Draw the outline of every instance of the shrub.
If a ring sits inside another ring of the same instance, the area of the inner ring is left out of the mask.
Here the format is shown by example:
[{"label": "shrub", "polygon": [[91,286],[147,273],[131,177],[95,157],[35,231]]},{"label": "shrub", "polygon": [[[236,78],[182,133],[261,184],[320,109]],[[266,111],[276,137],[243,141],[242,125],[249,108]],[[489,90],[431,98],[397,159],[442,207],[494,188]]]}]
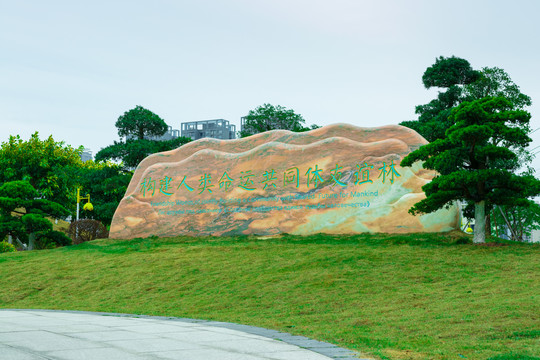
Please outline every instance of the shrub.
[{"label": "shrub", "polygon": [[72,239],[62,232],[56,231],[51,231],[43,233],[37,236],[35,242],[35,249],[53,249],[59,246],[66,246],[72,244]]},{"label": "shrub", "polygon": [[73,240],[73,244],[78,244],[99,238],[108,238],[108,232],[104,225],[100,222],[96,220],[90,219],[84,219],[78,221],[72,222],[68,230],[68,234],[71,238]]},{"label": "shrub", "polygon": [[17,251],[14,245],[11,244],[5,241],[0,241],[0,253],[11,252],[15,252]]},{"label": "shrub", "polygon": [[455,242],[455,244],[459,244],[457,245],[464,244],[473,244],[472,239],[471,237],[461,236],[463,237],[459,237]]}]

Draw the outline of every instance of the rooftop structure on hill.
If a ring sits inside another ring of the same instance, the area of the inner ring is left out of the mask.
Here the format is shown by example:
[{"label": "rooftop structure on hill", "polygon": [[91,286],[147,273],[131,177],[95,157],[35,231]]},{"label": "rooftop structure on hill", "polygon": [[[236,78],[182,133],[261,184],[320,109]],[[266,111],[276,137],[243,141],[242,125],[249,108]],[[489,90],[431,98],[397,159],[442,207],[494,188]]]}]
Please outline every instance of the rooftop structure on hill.
[{"label": "rooftop structure on hill", "polygon": [[181,135],[185,137],[189,137],[194,140],[207,137],[219,139],[236,139],[236,126],[228,122],[230,121],[223,119],[213,119],[211,120],[207,120],[187,122],[181,124]]},{"label": "rooftop structure on hill", "polygon": [[93,159],[92,151],[90,149],[86,148],[85,148],[81,154],[80,156],[82,161],[85,162]]}]

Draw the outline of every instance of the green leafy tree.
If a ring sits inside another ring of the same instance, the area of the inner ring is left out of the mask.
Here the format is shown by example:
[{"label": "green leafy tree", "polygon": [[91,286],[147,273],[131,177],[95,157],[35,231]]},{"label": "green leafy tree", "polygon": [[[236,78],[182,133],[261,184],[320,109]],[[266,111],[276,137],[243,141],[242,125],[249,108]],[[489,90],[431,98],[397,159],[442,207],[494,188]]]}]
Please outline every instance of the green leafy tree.
[{"label": "green leafy tree", "polygon": [[508,229],[512,240],[517,241],[524,241],[524,238],[530,238],[533,230],[537,230],[540,229],[540,206],[535,203],[528,203],[523,206],[507,205],[499,206],[492,210],[492,224],[493,229],[492,233],[499,237],[502,236],[504,229]]},{"label": "green leafy tree", "polygon": [[125,142],[119,141],[115,141],[114,144],[102,149],[96,154],[95,159],[97,161],[103,161],[108,160],[121,161],[127,169],[133,169],[145,158],[151,154],[171,150],[179,147],[191,141],[191,139],[186,137],[180,137],[170,140],[160,141],[156,140],[138,139],[130,139]]},{"label": "green leafy tree", "polygon": [[167,151],[177,148],[192,140],[189,138],[183,137],[162,141],[149,139],[149,137],[160,136],[166,132],[168,127],[165,122],[154,113],[139,106],[129,111],[119,118],[116,124],[120,136],[126,136],[126,141],[114,141],[114,143],[100,150],[95,157],[95,161],[103,161],[110,160],[122,162],[126,170],[131,171],[145,158],[149,155],[158,152]]},{"label": "green leafy tree", "polygon": [[468,61],[454,56],[447,58],[440,56],[433,65],[427,68],[422,77],[422,81],[426,89],[438,88],[447,90],[443,92],[439,92],[437,98],[427,104],[416,106],[415,113],[419,115],[418,120],[405,121],[400,124],[416,131],[430,142],[445,137],[445,132],[452,124],[449,118],[452,109],[464,101],[474,101],[488,96],[497,97],[502,96],[511,101],[515,109],[523,109],[531,104],[530,97],[520,92],[519,88],[505,71],[496,67],[485,67],[480,71],[473,69]]},{"label": "green leafy tree", "polygon": [[275,106],[270,104],[264,104],[254,109],[249,111],[248,115],[244,117],[244,122],[243,127],[240,133],[240,137],[244,137],[263,132],[272,130],[281,129],[297,132],[300,132],[318,128],[318,125],[313,125],[309,128],[304,127],[305,120],[300,114],[296,114],[293,109],[287,109],[279,105]]},{"label": "green leafy tree", "polygon": [[67,207],[75,203],[75,197],[74,190],[76,186],[76,178],[74,174],[83,165],[80,156],[84,148],[75,149],[61,142],[56,142],[51,135],[45,140],[41,140],[37,131],[26,142],[18,136],[11,136],[7,142],[3,142],[0,147],[0,183],[22,180],[28,181],[38,192],[40,197],[57,202]]},{"label": "green leafy tree", "polygon": [[[531,104],[530,97],[521,93],[519,87],[513,82],[508,74],[503,69],[485,67],[480,71],[473,70],[468,61],[453,56],[449,58],[439,57],[434,64],[425,71],[422,80],[426,88],[438,87],[447,90],[439,93],[437,99],[432,100],[429,104],[416,106],[416,113],[420,115],[417,121],[408,121],[400,123],[415,130],[431,142],[445,137],[447,129],[453,125],[450,116],[452,109],[465,101],[472,101],[487,97],[503,97],[510,101],[513,109],[523,109]],[[514,151],[521,161],[509,164],[508,171],[514,163],[512,171],[517,172],[523,166],[530,164],[532,157],[525,147],[515,147]],[[491,234],[490,215],[494,211],[493,204],[486,203],[487,236]],[[463,213],[468,216],[474,216],[474,204],[467,204]]]},{"label": "green leafy tree", "polygon": [[495,67],[484,67],[481,71],[479,76],[475,81],[464,86],[463,99],[467,101],[475,100],[490,96],[495,97],[503,97],[510,101],[515,109],[523,109],[532,104],[530,97],[522,93],[521,92],[519,86],[515,84],[507,73],[502,69]]},{"label": "green leafy tree", "polygon": [[445,137],[434,141],[412,152],[402,160],[401,166],[411,166],[415,162],[421,160],[424,168],[434,170],[441,174],[422,187],[427,197],[417,203],[408,211],[413,214],[429,213],[450,205],[458,199],[474,205],[475,224],[474,243],[485,243],[485,234],[486,204],[528,206],[533,204],[531,198],[540,194],[540,181],[530,175],[517,175],[513,172],[519,159],[514,150],[525,147],[530,143],[529,128],[530,114],[523,110],[515,110],[511,101],[503,97],[488,97],[463,103],[453,110],[448,119],[452,124],[445,133]]},{"label": "green leafy tree", "polygon": [[69,214],[68,210],[58,203],[41,198],[39,193],[28,181],[13,181],[4,183],[0,187],[0,238],[10,235],[24,243],[28,244],[29,250],[33,248],[35,244],[42,248],[52,245],[68,245],[72,241],[64,234],[53,230],[53,224],[45,217],[61,218],[65,217]]},{"label": "green leafy tree", "polygon": [[[512,108],[522,110],[526,107],[531,105],[531,98],[521,92],[519,86],[515,84],[504,70],[496,67],[484,67],[481,71],[478,79],[464,86],[463,97],[463,101],[471,101],[490,96],[493,97],[503,97],[512,103]],[[527,167],[527,172],[532,175],[534,171],[529,165],[532,160],[532,156],[525,147],[517,147],[513,150],[519,158],[519,162],[513,162],[514,168],[510,163],[508,169],[517,172],[522,168]],[[510,211],[510,206],[505,207],[509,214],[522,215],[524,221],[534,218],[535,211],[533,206],[526,206],[518,209],[514,204],[514,209]],[[493,204],[486,203],[486,235],[492,235],[491,214],[500,216],[501,212],[494,208]],[[467,206],[472,210],[472,203]],[[535,226],[531,223],[528,227]]]},{"label": "green leafy tree", "polygon": [[90,194],[92,203],[94,208],[92,212],[86,211],[82,211],[81,218],[95,219],[106,225],[110,225],[115,211],[117,207],[124,195],[132,177],[132,174],[123,170],[121,166],[110,162],[105,162],[95,163],[91,161],[87,161],[78,173],[79,185],[83,190],[84,193]]},{"label": "green leafy tree", "polygon": [[115,125],[118,129],[118,133],[120,137],[134,137],[138,139],[144,139],[149,137],[162,136],[167,131],[168,127],[164,120],[150,110],[146,109],[138,105],[135,108],[128,111],[118,118]]},{"label": "green leafy tree", "polygon": [[435,60],[435,64],[426,69],[422,77],[422,81],[426,89],[436,88],[447,89],[443,92],[439,92],[437,98],[427,104],[416,106],[415,113],[419,115],[418,120],[400,122],[400,125],[408,127],[416,131],[430,142],[445,137],[445,132],[452,124],[449,118],[452,108],[460,104],[464,99],[464,86],[472,83],[480,78],[480,73],[472,68],[468,61],[454,56],[447,58],[441,56]]}]

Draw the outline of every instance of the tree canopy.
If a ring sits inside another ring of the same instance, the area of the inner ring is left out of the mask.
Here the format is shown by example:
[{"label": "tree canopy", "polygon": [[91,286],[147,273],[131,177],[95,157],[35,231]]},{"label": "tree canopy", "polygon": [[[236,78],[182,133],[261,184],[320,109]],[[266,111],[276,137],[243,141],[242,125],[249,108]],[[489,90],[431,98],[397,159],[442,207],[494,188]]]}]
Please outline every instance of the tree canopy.
[{"label": "tree canopy", "polygon": [[493,213],[491,224],[493,229],[492,232],[499,237],[503,237],[503,234],[508,235],[513,241],[523,241],[528,238],[530,239],[533,231],[540,229],[540,206],[534,203],[530,203],[522,206],[506,205],[498,206]]},{"label": "tree canopy", "polygon": [[272,130],[281,129],[297,132],[307,131],[308,130],[318,128],[318,125],[313,125],[309,128],[303,127],[305,121],[301,114],[297,114],[292,110],[279,105],[276,106],[266,103],[261,106],[249,111],[248,115],[244,117],[244,122],[243,127],[240,133],[241,137],[249,136],[254,134]]},{"label": "tree canopy", "polygon": [[53,224],[44,217],[65,218],[70,212],[58,203],[41,198],[39,193],[28,181],[12,181],[4,183],[0,187],[0,238],[10,235],[27,244],[31,250],[35,243],[40,244],[42,248],[50,244],[63,245],[68,245],[71,241],[65,234],[53,230]]},{"label": "tree canopy", "polygon": [[418,120],[406,121],[399,123],[416,131],[430,142],[445,137],[445,132],[453,124],[449,119],[452,109],[463,102],[477,100],[489,96],[497,97],[501,96],[511,101],[515,109],[523,109],[531,104],[530,97],[521,93],[519,88],[505,71],[496,67],[485,67],[480,70],[474,70],[467,60],[453,56],[447,58],[442,56],[437,58],[434,64],[426,69],[422,77],[422,81],[426,89],[435,88],[447,89],[439,92],[437,98],[424,105],[417,105],[414,112],[419,115]]},{"label": "tree canopy", "polygon": [[160,141],[156,140],[138,139],[131,139],[124,142],[122,141],[114,141],[114,143],[102,149],[96,154],[95,159],[97,161],[111,160],[120,161],[129,169],[133,169],[145,158],[151,154],[171,150],[179,147],[191,141],[191,138],[182,137],[181,137],[170,140]]},{"label": "tree canopy", "polygon": [[128,137],[130,136],[139,139],[143,139],[156,136],[162,136],[167,131],[168,127],[164,120],[151,111],[141,106],[137,105],[136,107],[126,112],[118,118],[115,125],[118,129],[118,135],[121,137]]},{"label": "tree canopy", "polygon": [[434,87],[446,89],[444,92],[439,92],[437,98],[424,105],[417,105],[414,112],[419,115],[418,120],[406,121],[399,123],[416,131],[430,142],[445,137],[445,131],[452,125],[448,118],[452,108],[456,106],[464,100],[463,94],[465,85],[475,82],[481,77],[480,72],[473,69],[468,61],[454,56],[447,58],[441,56],[435,60],[435,64],[427,68],[422,77],[422,81],[426,89]]},{"label": "tree canopy", "polygon": [[503,97],[510,101],[515,109],[523,109],[532,104],[530,97],[522,93],[521,92],[519,86],[515,84],[504,70],[496,67],[485,67],[480,71],[480,75],[475,81],[464,86],[463,100],[470,101],[479,99],[490,96],[497,97]]},{"label": "tree canopy", "polygon": [[95,157],[95,161],[104,161],[108,160],[121,161],[127,170],[133,170],[144,158],[153,153],[171,150],[177,148],[192,140],[189,138],[181,137],[170,140],[153,140],[147,138],[162,135],[167,131],[168,126],[159,116],[144,108],[137,106],[137,107],[124,113],[116,123],[119,135],[127,137],[125,141],[114,141],[114,143],[100,150]]},{"label": "tree canopy", "polygon": [[41,140],[37,131],[26,142],[18,136],[11,136],[7,142],[3,142],[0,147],[0,183],[22,180],[27,181],[38,192],[40,197],[65,205],[74,203],[75,196],[76,180],[74,173],[83,165],[79,155],[84,151],[82,147],[76,149],[61,142],[56,142],[51,135],[45,140]]},{"label": "tree canopy", "polygon": [[475,203],[475,223],[474,242],[485,242],[485,203],[492,204],[505,205],[509,204],[527,206],[534,204],[530,198],[540,194],[540,181],[530,175],[516,175],[514,172],[520,159],[514,150],[526,147],[531,141],[529,134],[530,114],[523,110],[515,109],[515,105],[509,100],[503,97],[486,97],[481,99],[462,103],[450,113],[449,120],[452,124],[445,133],[445,137],[436,140],[412,152],[402,160],[401,166],[411,166],[416,160],[424,161],[424,168],[435,170],[440,174],[422,188],[426,194],[426,198],[417,203],[409,210],[412,214],[432,212],[449,205],[456,200]]},{"label": "tree canopy", "polygon": [[470,64],[467,60],[453,56],[447,58],[440,56],[433,65],[427,68],[422,77],[422,81],[427,90],[432,87],[449,88],[456,85],[463,85],[471,83],[477,80],[479,77],[478,71],[473,70]]},{"label": "tree canopy", "polygon": [[108,162],[103,162],[95,163],[92,161],[87,161],[78,173],[79,185],[84,193],[90,194],[94,208],[92,212],[87,212],[83,211],[81,218],[88,218],[98,220],[106,225],[110,225],[115,211],[126,191],[133,174],[122,170],[122,166]]}]

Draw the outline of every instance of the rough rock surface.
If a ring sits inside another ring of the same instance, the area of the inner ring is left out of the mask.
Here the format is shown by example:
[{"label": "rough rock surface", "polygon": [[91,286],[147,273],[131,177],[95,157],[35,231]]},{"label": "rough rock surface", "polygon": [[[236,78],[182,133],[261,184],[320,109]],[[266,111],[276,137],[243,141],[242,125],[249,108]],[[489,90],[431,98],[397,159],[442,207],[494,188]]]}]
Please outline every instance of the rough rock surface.
[{"label": "rough rock surface", "polygon": [[435,173],[423,169],[419,163],[410,168],[399,167],[400,160],[411,151],[426,143],[425,139],[410,129],[396,125],[373,128],[360,128],[344,124],[336,124],[303,133],[295,133],[282,130],[272,131],[237,140],[200,139],[175,150],[152,155],[141,162],[114,216],[110,233],[111,238],[189,235],[239,235],[244,234],[271,235],[283,233],[293,234],[382,232],[395,233],[448,231],[457,226],[458,213],[456,208],[419,216],[412,216],[407,212],[410,207],[424,197],[421,187],[432,179]]}]

